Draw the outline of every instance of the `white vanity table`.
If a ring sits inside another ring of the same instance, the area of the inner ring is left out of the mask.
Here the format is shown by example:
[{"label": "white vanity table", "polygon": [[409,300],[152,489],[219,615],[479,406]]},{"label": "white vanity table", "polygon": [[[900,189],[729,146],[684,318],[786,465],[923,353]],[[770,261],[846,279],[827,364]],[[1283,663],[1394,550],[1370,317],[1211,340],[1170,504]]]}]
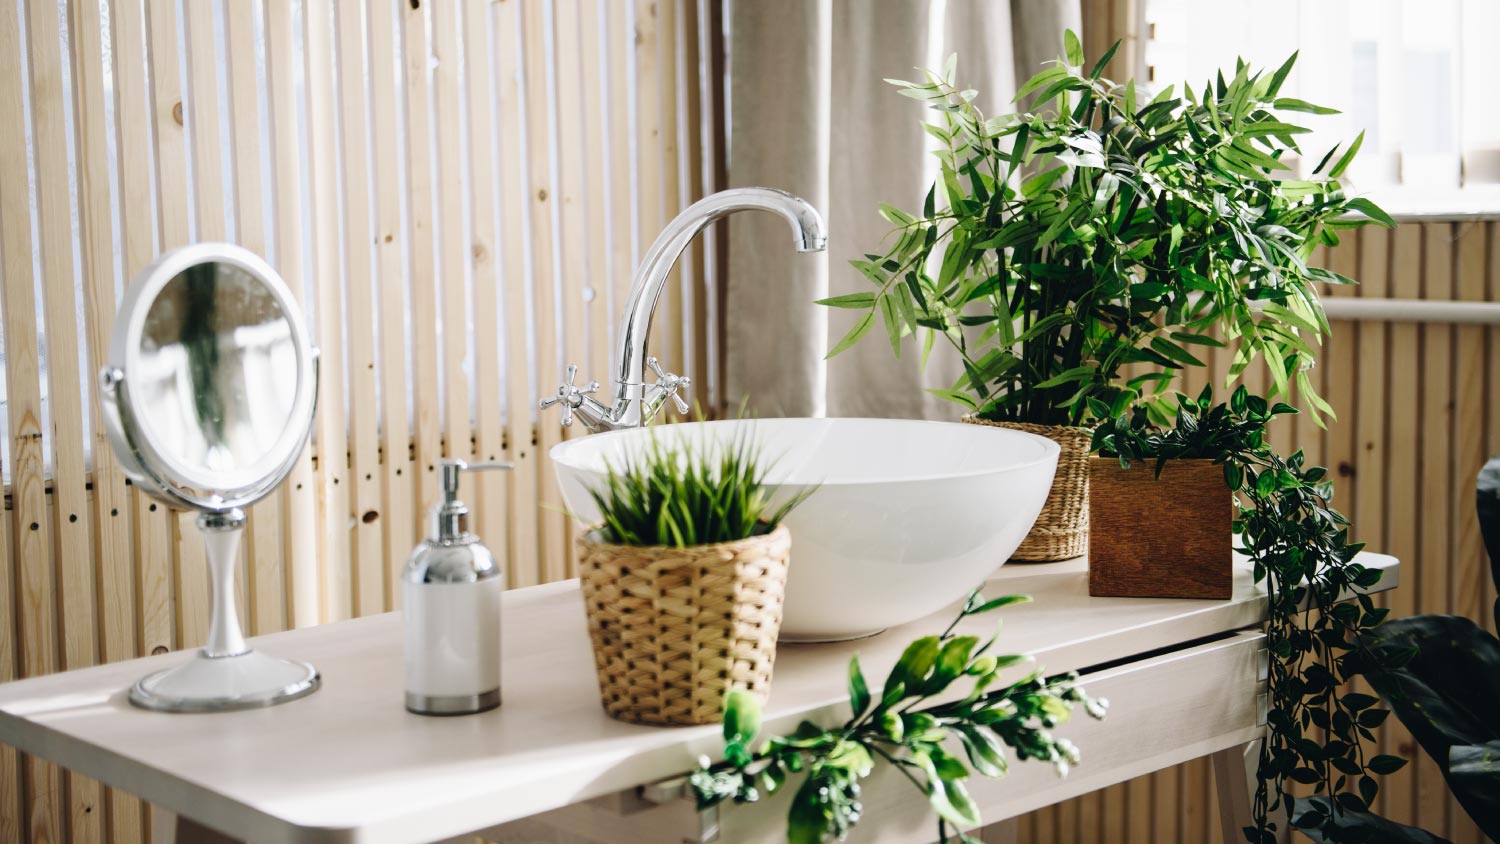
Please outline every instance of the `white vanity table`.
[{"label": "white vanity table", "polygon": [[[780,800],[700,816],[661,783],[692,768],[697,755],[721,750],[718,727],[651,728],[612,721],[599,705],[577,580],[507,592],[504,609],[503,707],[458,719],[410,715],[402,706],[401,619],[389,614],[254,639],[257,650],[311,660],[324,674],[323,689],[303,699],[270,708],[213,714],[173,715],[130,707],[125,692],[140,675],[186,658],[182,652],[0,685],[0,741],[131,792],[180,817],[178,840],[241,840],[257,842],[425,842],[481,831],[500,841],[698,841],[715,832],[724,842],[784,841],[785,805]],[[1080,746],[1084,762],[1064,780],[1039,763],[1014,764],[1007,778],[969,782],[988,824],[1193,758],[1214,754],[1224,823],[1239,826],[1249,811],[1243,749],[1260,735],[1264,703],[1264,599],[1245,569],[1237,571],[1234,598],[1228,601],[1089,598],[1083,560],[1052,564],[1004,566],[984,594],[1030,593],[1036,602],[1004,609],[1000,651],[1033,653],[1049,672],[1080,670],[1089,693],[1111,699],[1108,719],[1098,723],[1082,715],[1058,730]],[[843,684],[848,656],[858,650],[868,677],[883,678],[909,639],[942,629],[951,612],[858,642],[781,647],[765,727],[786,732],[804,717],[834,722],[847,716]],[[924,799],[898,777],[875,775],[865,791],[866,816],[851,841],[930,841],[936,829]],[[1384,572],[1377,591],[1397,586],[1397,560],[1367,552],[1359,561]],[[993,616],[970,622],[983,636],[992,630]]]}]

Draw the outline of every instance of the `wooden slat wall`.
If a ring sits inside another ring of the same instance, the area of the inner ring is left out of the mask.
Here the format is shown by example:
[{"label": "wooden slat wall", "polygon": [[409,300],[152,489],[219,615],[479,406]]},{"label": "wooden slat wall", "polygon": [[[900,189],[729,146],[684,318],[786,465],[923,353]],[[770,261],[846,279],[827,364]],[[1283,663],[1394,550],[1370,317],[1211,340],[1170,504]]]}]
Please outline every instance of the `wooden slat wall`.
[{"label": "wooden slat wall", "polygon": [[[401,566],[424,527],[441,456],[514,461],[516,471],[482,476],[464,488],[479,530],[506,563],[511,584],[539,583],[571,573],[571,528],[563,516],[545,449],[563,439],[555,413],[536,417],[535,399],[553,391],[565,362],[580,363],[580,380],[612,378],[612,334],[638,252],[668,217],[703,191],[715,133],[700,131],[705,85],[699,69],[710,0],[558,0],[332,3],[283,0],[44,0],[0,5],[0,114],[0,224],[0,327],[4,331],[8,483],[0,550],[0,681],[200,644],[207,622],[207,574],[192,515],[176,515],[127,484],[100,428],[92,375],[103,362],[119,289],[163,250],[194,241],[230,239],[268,257],[303,303],[323,353],[317,438],[280,492],[252,508],[240,575],[242,618],[255,634],[396,608]],[[151,820],[138,801],[0,746],[0,841],[142,841]],[[664,362],[681,372],[710,360],[708,317],[681,285],[705,280],[695,258],[656,320]]]}]

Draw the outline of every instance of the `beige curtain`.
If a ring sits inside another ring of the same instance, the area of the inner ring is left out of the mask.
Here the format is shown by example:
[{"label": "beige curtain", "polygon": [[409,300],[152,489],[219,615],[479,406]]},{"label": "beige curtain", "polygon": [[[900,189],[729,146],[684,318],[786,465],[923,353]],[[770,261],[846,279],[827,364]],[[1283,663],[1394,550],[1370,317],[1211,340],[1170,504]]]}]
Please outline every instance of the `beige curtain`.
[{"label": "beige curtain", "polygon": [[725,389],[730,408],[745,400],[756,416],[856,416],[956,418],[961,408],[924,392],[924,387],[949,387],[960,371],[956,358],[936,348],[925,372],[920,367],[920,350],[909,337],[896,360],[879,327],[854,348],[827,362],[825,352],[850,328],[858,313],[813,306],[815,299],[867,289],[869,283],[847,265],[849,259],[881,250],[890,226],[876,213],[879,201],[918,211],[936,169],[919,123],[927,113],[920,103],[897,94],[883,78],[916,78],[915,67],[940,67],[949,54],[959,54],[959,82],[981,92],[980,106],[990,115],[1008,111],[1016,85],[1060,52],[1062,30],[1079,28],[1079,0],[731,0],[729,17],[730,120],[729,177],[732,186],[765,185],[798,193],[824,212],[829,226],[829,250],[821,255],[796,254],[789,248],[784,222],[765,214],[742,214],[732,217],[726,298]]}]

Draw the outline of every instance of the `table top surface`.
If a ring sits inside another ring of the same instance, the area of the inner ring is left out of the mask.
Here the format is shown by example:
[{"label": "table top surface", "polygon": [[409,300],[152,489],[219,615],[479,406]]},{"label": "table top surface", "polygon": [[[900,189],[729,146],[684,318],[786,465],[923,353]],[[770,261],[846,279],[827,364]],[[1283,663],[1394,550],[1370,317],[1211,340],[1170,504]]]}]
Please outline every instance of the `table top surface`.
[{"label": "table top surface", "polygon": [[[503,706],[485,714],[452,718],[421,717],[403,710],[402,624],[398,612],[251,639],[260,651],[313,662],[323,675],[323,687],[309,697],[270,708],[229,713],[181,715],[145,711],[128,705],[125,692],[135,679],[190,657],[184,651],[0,685],[0,741],[102,780],[232,835],[264,842],[392,842],[433,840],[468,832],[680,774],[693,767],[696,757],[721,751],[718,726],[659,728],[624,724],[604,715],[599,699],[578,584],[575,580],[507,592],[503,612]],[[1225,601],[1088,597],[1085,560],[1003,566],[985,587],[985,595],[1030,594],[1035,602],[1004,608],[999,652],[1032,654],[1049,673],[1089,668],[1262,623],[1266,600],[1243,565],[1236,568],[1233,599]],[[787,731],[805,717],[833,722],[846,716],[845,666],[856,651],[872,683],[879,683],[909,641],[945,628],[956,608],[858,642],[780,646],[771,698],[765,710],[767,730]],[[1359,562],[1383,570],[1379,591],[1396,586],[1398,565],[1392,557],[1365,553]],[[994,615],[967,621],[963,628],[987,637],[997,620]]]}]

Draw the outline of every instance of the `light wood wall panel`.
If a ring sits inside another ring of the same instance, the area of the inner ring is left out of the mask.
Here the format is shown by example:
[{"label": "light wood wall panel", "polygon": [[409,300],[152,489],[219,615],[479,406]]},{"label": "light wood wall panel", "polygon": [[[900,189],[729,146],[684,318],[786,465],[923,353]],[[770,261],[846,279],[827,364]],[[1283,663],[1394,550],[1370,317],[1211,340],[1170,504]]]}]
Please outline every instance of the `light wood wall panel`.
[{"label": "light wood wall panel", "polygon": [[[0,681],[199,645],[208,624],[208,574],[192,514],[176,515],[126,482],[101,430],[93,374],[103,362],[119,291],[162,251],[199,240],[234,240],[265,256],[290,283],[323,352],[316,438],[280,492],[252,508],[240,573],[242,619],[255,634],[397,608],[401,567],[424,526],[442,457],[512,461],[517,468],[465,482],[476,528],[506,564],[510,584],[540,583],[571,573],[571,525],[563,515],[546,449],[569,435],[534,403],[554,390],[565,362],[608,385],[614,356],[611,339],[638,252],[669,215],[704,191],[716,133],[701,130],[701,44],[714,41],[700,0],[632,4],[603,0],[329,3],[322,0],[39,0],[0,7],[0,326],[5,346],[5,505],[0,534]],[[0,841],[140,841],[152,831],[140,801],[0,747]],[[655,325],[677,371],[709,360],[711,313],[687,308],[695,272],[677,277]]]}]

